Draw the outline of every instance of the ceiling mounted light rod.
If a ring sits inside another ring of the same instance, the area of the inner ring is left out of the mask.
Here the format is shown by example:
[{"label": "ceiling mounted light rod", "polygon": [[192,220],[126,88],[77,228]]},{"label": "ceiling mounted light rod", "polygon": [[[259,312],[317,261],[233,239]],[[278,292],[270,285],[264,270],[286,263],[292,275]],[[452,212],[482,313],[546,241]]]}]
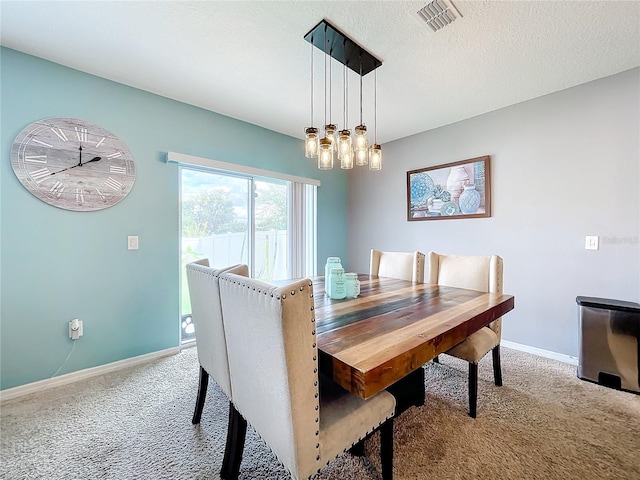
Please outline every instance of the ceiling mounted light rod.
[{"label": "ceiling mounted light rod", "polygon": [[332,76],[331,61],[329,61],[329,110],[328,123],[325,123],[325,136],[331,143],[334,153],[337,149],[337,137],[336,133],[337,129],[337,125],[332,122]]},{"label": "ceiling mounted light rod", "polygon": [[[312,44],[355,72],[360,74],[360,59],[362,59],[362,75],[365,76],[369,73],[382,65],[381,61],[368,52],[354,41],[340,31],[324,19],[303,37],[304,39]],[[326,42],[324,42],[325,26],[326,28]]]}]

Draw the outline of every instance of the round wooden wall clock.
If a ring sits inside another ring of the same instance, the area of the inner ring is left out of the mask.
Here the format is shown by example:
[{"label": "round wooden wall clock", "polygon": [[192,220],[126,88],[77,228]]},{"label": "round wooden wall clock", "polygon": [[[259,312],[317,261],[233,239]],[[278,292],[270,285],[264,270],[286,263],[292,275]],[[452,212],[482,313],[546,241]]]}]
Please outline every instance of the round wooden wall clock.
[{"label": "round wooden wall clock", "polygon": [[136,172],[134,159],[124,142],[104,128],[82,120],[71,118],[47,118],[31,124],[19,133],[12,144],[11,155],[11,163],[14,173],[25,188],[42,201],[59,208],[76,211],[92,211],[104,209],[116,204],[125,198],[131,190],[135,181]]}]

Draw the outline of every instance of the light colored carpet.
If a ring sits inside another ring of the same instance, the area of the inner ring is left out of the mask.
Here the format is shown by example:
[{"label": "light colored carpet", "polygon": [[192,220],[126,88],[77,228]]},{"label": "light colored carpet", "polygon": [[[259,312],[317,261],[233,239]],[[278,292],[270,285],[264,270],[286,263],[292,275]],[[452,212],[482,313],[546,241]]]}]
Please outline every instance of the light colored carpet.
[{"label": "light colored carpet", "polygon": [[[442,365],[426,365],[427,402],[423,408],[411,408],[395,420],[394,436],[395,456],[395,479],[617,479],[640,480],[640,396],[595,385],[576,378],[576,367],[514,350],[502,348],[504,387],[493,386],[490,355],[480,363],[478,419],[467,417],[466,365],[451,357],[441,356]],[[1,454],[0,477],[7,480],[28,479],[218,479],[226,433],[228,403],[216,384],[211,381],[201,425],[195,427],[190,422],[197,390],[198,364],[195,348],[188,348],[178,355],[7,402],[1,410]],[[379,479],[378,436],[367,441],[366,456],[358,459],[346,454],[319,473],[317,479]],[[241,470],[242,479],[287,479],[287,474],[253,430],[249,429]]]}]

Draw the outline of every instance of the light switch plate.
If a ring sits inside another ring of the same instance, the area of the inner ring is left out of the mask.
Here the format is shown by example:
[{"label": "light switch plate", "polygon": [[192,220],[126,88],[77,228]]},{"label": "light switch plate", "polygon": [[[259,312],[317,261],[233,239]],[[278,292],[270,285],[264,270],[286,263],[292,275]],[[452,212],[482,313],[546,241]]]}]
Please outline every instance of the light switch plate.
[{"label": "light switch plate", "polygon": [[586,236],[585,241],[585,249],[588,250],[598,250],[599,248],[599,237],[597,236]]},{"label": "light switch plate", "polygon": [[138,248],[138,236],[128,236],[128,249],[131,250],[137,250]]}]

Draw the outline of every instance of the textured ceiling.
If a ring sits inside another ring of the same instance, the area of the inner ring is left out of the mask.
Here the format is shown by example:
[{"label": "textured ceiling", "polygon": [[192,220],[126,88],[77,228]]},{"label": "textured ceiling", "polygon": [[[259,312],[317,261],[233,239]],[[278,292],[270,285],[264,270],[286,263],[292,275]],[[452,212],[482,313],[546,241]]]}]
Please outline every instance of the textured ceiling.
[{"label": "textured ceiling", "polygon": [[[124,1],[1,1],[1,45],[89,73],[301,138],[310,121],[310,45],[302,37],[324,17],[384,63],[377,71],[377,127],[379,144],[454,122],[629,69],[640,65],[640,1],[453,1],[464,17],[435,33],[415,14],[427,1],[229,1]],[[343,128],[342,65],[332,62],[332,120]],[[323,54],[315,48],[316,128],[324,123],[323,92]],[[363,121],[373,130],[373,73],[363,79]],[[349,124],[352,129],[359,119],[358,75],[349,76]]]}]

